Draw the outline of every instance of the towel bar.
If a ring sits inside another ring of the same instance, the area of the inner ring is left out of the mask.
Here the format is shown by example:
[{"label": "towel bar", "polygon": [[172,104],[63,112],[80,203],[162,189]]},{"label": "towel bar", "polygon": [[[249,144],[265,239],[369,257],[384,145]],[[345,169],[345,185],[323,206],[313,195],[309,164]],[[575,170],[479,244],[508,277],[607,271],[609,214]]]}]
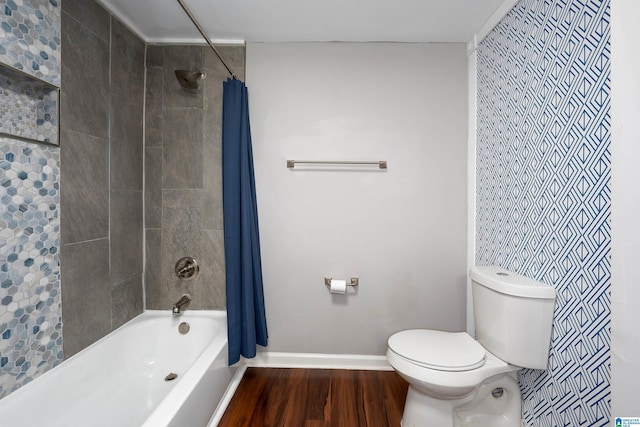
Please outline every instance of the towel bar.
[{"label": "towel bar", "polygon": [[324,165],[377,165],[381,169],[387,169],[387,161],[324,161],[318,161],[296,160],[287,160],[287,168],[293,169],[296,164]]}]

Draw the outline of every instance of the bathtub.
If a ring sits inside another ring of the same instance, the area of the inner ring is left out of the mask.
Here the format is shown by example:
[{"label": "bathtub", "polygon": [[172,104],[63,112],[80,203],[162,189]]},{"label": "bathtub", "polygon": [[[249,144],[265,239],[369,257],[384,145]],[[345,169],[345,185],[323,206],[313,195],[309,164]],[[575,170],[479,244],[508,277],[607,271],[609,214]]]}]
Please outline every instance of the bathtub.
[{"label": "bathtub", "polygon": [[[227,345],[226,314],[220,311],[187,311],[175,318],[169,310],[145,312],[90,346],[11,394],[0,401],[0,423],[3,427],[44,425],[49,426],[113,426],[118,425],[151,427],[166,426],[206,426],[220,402],[237,368],[227,366]],[[180,322],[187,322],[190,326],[189,332],[183,335],[178,330]],[[178,374],[174,380],[165,381],[165,377],[171,373]]]}]

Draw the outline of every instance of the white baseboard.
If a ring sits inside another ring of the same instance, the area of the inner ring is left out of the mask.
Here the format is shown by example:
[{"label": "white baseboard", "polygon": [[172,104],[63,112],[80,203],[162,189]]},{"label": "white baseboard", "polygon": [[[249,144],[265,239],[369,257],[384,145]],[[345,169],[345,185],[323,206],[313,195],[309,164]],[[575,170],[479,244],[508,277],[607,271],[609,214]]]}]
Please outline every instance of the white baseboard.
[{"label": "white baseboard", "polygon": [[254,359],[244,359],[244,364],[249,367],[295,368],[336,369],[361,370],[375,370],[392,371],[393,369],[389,364],[385,356],[373,355],[355,355],[333,354],[295,353],[269,352],[259,352]]}]

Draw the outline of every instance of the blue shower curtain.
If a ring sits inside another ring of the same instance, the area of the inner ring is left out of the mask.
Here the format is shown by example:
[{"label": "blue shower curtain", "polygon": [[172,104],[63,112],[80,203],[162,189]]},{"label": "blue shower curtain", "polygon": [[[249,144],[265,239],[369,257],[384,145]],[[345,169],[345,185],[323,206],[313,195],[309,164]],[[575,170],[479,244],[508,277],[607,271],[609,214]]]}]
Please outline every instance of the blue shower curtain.
[{"label": "blue shower curtain", "polygon": [[235,364],[241,356],[249,358],[256,356],[256,344],[267,346],[267,331],[264,302],[255,186],[249,118],[247,89],[244,83],[234,78],[229,78],[223,85],[222,149],[224,234],[226,277],[226,297],[228,332],[228,364]]}]

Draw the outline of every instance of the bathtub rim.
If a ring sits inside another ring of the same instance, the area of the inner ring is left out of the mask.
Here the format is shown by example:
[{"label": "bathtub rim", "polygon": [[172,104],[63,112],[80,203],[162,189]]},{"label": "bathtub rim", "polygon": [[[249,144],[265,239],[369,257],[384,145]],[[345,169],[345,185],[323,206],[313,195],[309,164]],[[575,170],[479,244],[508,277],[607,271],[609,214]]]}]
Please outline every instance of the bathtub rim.
[{"label": "bathtub rim", "polygon": [[[61,363],[50,369],[29,383],[29,384],[52,371],[56,368],[61,366],[68,361],[72,360],[78,356],[90,351],[95,346],[108,339],[113,334],[126,327],[130,327],[136,324],[148,319],[168,317],[171,318],[173,314],[168,310],[145,310],[102,337],[76,353],[64,359]],[[213,318],[220,318],[224,319],[224,328],[223,326],[225,340],[227,336],[226,311],[222,310],[189,310],[186,315],[187,316],[208,317],[207,314],[214,314]],[[181,317],[177,316],[175,317],[178,319]]]}]

